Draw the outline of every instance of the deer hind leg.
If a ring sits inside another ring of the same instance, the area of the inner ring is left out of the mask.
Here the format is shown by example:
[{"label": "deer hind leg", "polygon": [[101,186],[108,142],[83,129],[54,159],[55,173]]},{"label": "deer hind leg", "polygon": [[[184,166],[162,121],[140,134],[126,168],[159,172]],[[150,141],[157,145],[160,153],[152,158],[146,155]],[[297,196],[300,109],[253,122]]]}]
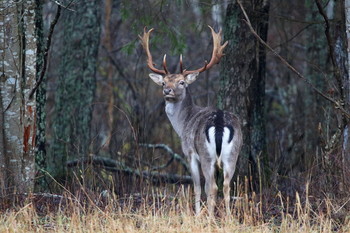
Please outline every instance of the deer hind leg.
[{"label": "deer hind leg", "polygon": [[226,214],[229,215],[231,214],[230,203],[230,183],[232,178],[235,171],[236,165],[237,160],[240,149],[240,146],[234,145],[237,143],[235,139],[236,137],[231,140],[230,142],[229,137],[229,130],[226,126],[224,129],[223,145],[222,146],[221,157],[223,165],[224,181],[223,188],[224,198],[226,210]]},{"label": "deer hind leg", "polygon": [[207,200],[208,210],[210,216],[213,216],[216,203],[217,192],[218,188],[215,179],[215,167],[216,157],[213,158],[205,161],[201,161],[202,171],[205,178],[205,191],[207,196]]},{"label": "deer hind leg", "polygon": [[235,154],[235,152],[231,151],[230,147],[228,147],[227,150],[223,150],[222,157],[223,168],[224,178],[223,189],[225,205],[226,210],[226,214],[229,215],[231,214],[230,205],[230,186],[231,180],[234,174],[236,166],[237,157]]},{"label": "deer hind leg", "polygon": [[230,183],[232,178],[235,171],[236,164],[236,160],[231,157],[231,158],[226,155],[227,156],[223,156],[222,160],[223,164],[224,181],[223,186],[224,200],[225,202],[226,214],[229,215],[231,214],[230,205]]},{"label": "deer hind leg", "polygon": [[194,154],[191,154],[191,159],[190,164],[191,174],[194,186],[195,200],[195,211],[196,215],[199,215],[200,213],[200,208],[201,192],[200,179],[200,175],[199,164],[198,155]]},{"label": "deer hind leg", "polygon": [[232,177],[234,173],[234,167],[227,167],[226,170],[224,165],[224,180],[223,189],[225,205],[226,210],[226,214],[229,215],[231,214],[230,203],[230,184]]}]

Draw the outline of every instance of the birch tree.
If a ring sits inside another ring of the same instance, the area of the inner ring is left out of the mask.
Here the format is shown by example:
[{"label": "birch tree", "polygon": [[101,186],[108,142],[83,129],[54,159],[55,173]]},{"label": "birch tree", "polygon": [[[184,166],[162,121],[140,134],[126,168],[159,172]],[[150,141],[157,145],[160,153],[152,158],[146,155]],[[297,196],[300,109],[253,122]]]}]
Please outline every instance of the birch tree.
[{"label": "birch tree", "polygon": [[35,128],[35,120],[36,106],[35,99],[30,99],[29,94],[35,84],[36,66],[36,56],[35,15],[35,0],[17,1],[3,0],[0,6],[0,33],[1,59],[0,100],[0,176],[1,194],[16,192],[21,193],[32,191],[34,184],[34,176]]}]

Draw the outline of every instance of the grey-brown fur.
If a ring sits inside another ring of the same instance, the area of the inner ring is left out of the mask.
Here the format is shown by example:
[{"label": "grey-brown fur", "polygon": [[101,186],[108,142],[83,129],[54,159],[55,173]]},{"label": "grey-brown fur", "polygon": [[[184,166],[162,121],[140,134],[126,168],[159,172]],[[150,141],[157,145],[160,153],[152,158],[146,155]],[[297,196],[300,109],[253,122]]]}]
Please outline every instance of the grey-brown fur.
[{"label": "grey-brown fur", "polygon": [[240,121],[235,115],[227,112],[217,112],[215,118],[213,114],[216,110],[212,108],[202,108],[194,105],[190,96],[186,89],[188,85],[195,81],[199,73],[209,69],[220,61],[223,55],[223,50],[229,42],[221,43],[221,30],[217,33],[209,26],[212,34],[213,42],[213,49],[212,56],[208,64],[206,61],[203,67],[193,70],[183,70],[182,56],[180,56],[180,74],[170,74],[166,65],[166,55],[164,55],[163,62],[163,70],[158,69],[154,65],[152,56],[149,47],[149,37],[153,29],[148,30],[144,29],[143,35],[139,36],[147,56],[147,66],[154,72],[149,75],[154,82],[163,87],[163,94],[166,101],[166,112],[173,127],[180,137],[183,151],[189,161],[194,185],[195,201],[195,206],[196,214],[200,214],[200,198],[201,194],[200,179],[200,166],[205,179],[205,189],[207,196],[207,201],[209,214],[213,215],[216,199],[217,187],[214,174],[217,162],[220,166],[222,161],[224,173],[224,197],[227,214],[230,214],[230,182],[232,178],[242,143],[242,135]]},{"label": "grey-brown fur", "polygon": [[205,189],[207,196],[208,209],[210,214],[213,214],[216,200],[217,187],[214,176],[216,167],[215,163],[223,163],[224,175],[224,196],[227,214],[230,212],[230,194],[230,182],[234,173],[238,156],[242,143],[242,134],[240,121],[236,115],[228,112],[223,112],[223,124],[227,129],[231,128],[233,132],[233,138],[222,142],[223,147],[221,155],[213,154],[208,146],[209,141],[206,134],[208,126],[214,125],[214,116],[217,109],[210,107],[200,107],[194,104],[188,91],[187,86],[195,80],[199,73],[184,76],[180,74],[162,76],[155,74],[150,74],[150,77],[158,84],[163,86],[163,92],[166,103],[166,113],[173,127],[181,139],[182,150],[190,164],[195,192],[195,205],[196,213],[199,214],[200,210],[200,180],[199,170],[201,170],[205,178]]}]

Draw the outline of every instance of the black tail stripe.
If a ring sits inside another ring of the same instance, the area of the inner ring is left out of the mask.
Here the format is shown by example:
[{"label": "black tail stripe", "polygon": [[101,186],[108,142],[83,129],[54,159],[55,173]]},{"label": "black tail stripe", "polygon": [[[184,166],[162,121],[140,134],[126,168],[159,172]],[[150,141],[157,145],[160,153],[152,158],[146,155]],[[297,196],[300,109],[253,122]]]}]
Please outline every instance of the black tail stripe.
[{"label": "black tail stripe", "polygon": [[216,152],[218,156],[221,154],[222,147],[222,143],[224,131],[225,126],[229,129],[229,137],[227,143],[230,143],[233,139],[234,133],[234,129],[232,125],[225,125],[225,119],[224,113],[221,109],[217,111],[212,113],[211,117],[212,117],[208,124],[207,125],[205,131],[206,138],[209,143],[210,143],[209,130],[211,127],[214,127],[215,131],[214,133],[216,149]]},{"label": "black tail stripe", "polygon": [[227,125],[229,126],[226,126],[229,130],[230,131],[229,138],[227,143],[230,143],[232,141],[234,133],[234,130],[232,126],[231,125]]},{"label": "black tail stripe", "polygon": [[215,130],[215,135],[216,151],[217,155],[219,155],[221,154],[222,146],[222,141],[224,130],[224,114],[222,110],[218,110],[216,113],[216,116],[214,120]]}]

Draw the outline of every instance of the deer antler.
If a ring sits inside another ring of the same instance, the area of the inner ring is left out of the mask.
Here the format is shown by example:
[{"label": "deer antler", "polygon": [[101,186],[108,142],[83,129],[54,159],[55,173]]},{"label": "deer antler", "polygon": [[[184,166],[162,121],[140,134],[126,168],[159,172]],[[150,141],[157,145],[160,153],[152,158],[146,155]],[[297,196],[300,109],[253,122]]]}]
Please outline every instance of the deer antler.
[{"label": "deer antler", "polygon": [[163,68],[164,70],[157,69],[154,65],[153,61],[152,56],[149,49],[149,39],[150,33],[154,30],[153,28],[146,32],[146,28],[145,26],[143,36],[138,35],[142,43],[142,45],[147,55],[147,62],[149,69],[150,69],[155,73],[162,74],[164,75],[169,73],[167,68],[166,65],[166,55],[164,55],[163,62]]},{"label": "deer antler", "polygon": [[[199,72],[199,73],[209,69],[220,61],[222,56],[224,56],[223,50],[229,42],[227,40],[222,46],[221,43],[221,38],[222,30],[220,30],[217,34],[211,26],[207,26],[211,29],[213,40],[213,50],[211,59],[209,63],[208,64],[206,60],[204,66],[198,69],[194,70],[189,70],[183,69],[182,56],[181,54],[180,59],[180,71],[183,75],[187,75],[192,73]],[[154,72],[162,75],[169,74],[169,72],[166,65],[166,55],[164,55],[163,62],[163,70],[157,69],[154,65],[153,61],[152,56],[149,49],[149,39],[150,33],[155,29],[151,29],[147,32],[145,26],[143,36],[138,35],[142,43],[142,45],[147,55],[147,62],[149,69],[150,69]]]},{"label": "deer antler", "polygon": [[206,60],[204,66],[198,69],[194,70],[182,70],[182,57],[181,55],[180,61],[180,65],[182,74],[185,75],[197,72],[202,72],[211,68],[211,67],[219,62],[222,56],[224,56],[224,55],[223,51],[226,46],[228,43],[228,41],[226,41],[222,46],[221,43],[221,36],[222,32],[221,28],[220,30],[217,34],[212,27],[208,25],[208,26],[211,30],[213,39],[213,51],[211,59],[209,63],[208,64]]}]

